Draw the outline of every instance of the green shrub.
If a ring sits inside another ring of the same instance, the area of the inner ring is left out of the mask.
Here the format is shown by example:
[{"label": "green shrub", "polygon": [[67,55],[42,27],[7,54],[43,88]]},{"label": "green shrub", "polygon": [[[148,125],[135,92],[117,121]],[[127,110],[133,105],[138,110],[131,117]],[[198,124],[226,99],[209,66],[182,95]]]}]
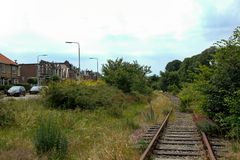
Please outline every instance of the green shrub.
[{"label": "green shrub", "polygon": [[11,88],[12,85],[0,85],[0,91],[3,91],[1,92],[6,93],[9,88]]},{"label": "green shrub", "polygon": [[35,137],[34,138],[34,143],[38,154],[40,155],[44,154],[48,154],[49,157],[57,159],[65,159],[67,152],[68,141],[61,131],[61,130],[57,125],[55,121],[49,116],[48,118],[41,118],[39,123],[39,127],[37,128]]},{"label": "green shrub", "polygon": [[50,84],[48,89],[46,90],[45,95],[46,100],[49,106],[59,108],[74,109],[78,107],[78,108],[85,109],[94,109],[100,107],[106,107],[119,106],[125,102],[125,97],[123,93],[119,90],[114,87],[109,86],[105,84],[86,85],[86,84],[74,82],[66,81],[68,82],[64,82],[54,83]]},{"label": "green shrub", "polygon": [[179,108],[181,112],[187,112],[192,113],[192,111],[189,101],[184,99],[181,99],[181,101],[180,108]]},{"label": "green shrub", "polygon": [[37,78],[35,77],[31,77],[27,79],[27,83],[31,85],[31,84],[35,84],[36,86],[37,82]]},{"label": "green shrub", "polygon": [[212,121],[208,119],[203,119],[201,120],[196,122],[197,127],[202,131],[209,135],[213,135],[218,134],[220,130],[216,123],[215,123]]},{"label": "green shrub", "polygon": [[13,111],[6,106],[5,105],[5,104],[0,102],[0,127],[7,127],[13,125],[15,122],[15,116]]}]

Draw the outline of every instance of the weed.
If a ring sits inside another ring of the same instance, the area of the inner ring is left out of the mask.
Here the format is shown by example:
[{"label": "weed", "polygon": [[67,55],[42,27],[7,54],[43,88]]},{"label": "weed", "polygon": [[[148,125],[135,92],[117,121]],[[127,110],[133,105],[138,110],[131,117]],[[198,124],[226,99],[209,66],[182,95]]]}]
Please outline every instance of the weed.
[{"label": "weed", "polygon": [[138,149],[141,153],[145,151],[148,146],[148,144],[149,144],[146,140],[142,139],[138,141],[137,145],[136,145]]},{"label": "weed", "polygon": [[232,142],[231,144],[231,148],[234,153],[236,153],[240,152],[240,143],[238,142]]},{"label": "weed", "polygon": [[15,116],[12,110],[8,108],[5,104],[1,103],[0,106],[1,106],[0,109],[0,127],[7,127],[13,125],[15,122]]},{"label": "weed", "polygon": [[218,134],[220,129],[219,128],[214,122],[208,119],[203,119],[201,120],[196,122],[197,127],[202,131],[208,134],[209,135],[213,135]]},{"label": "weed", "polygon": [[116,118],[120,118],[123,117],[124,105],[122,104],[118,105],[115,105],[111,107],[109,107],[108,106],[107,111],[109,114],[110,115]]},{"label": "weed", "polygon": [[34,141],[35,146],[39,155],[41,155],[45,153],[50,153],[50,157],[54,157],[60,159],[64,159],[67,153],[67,143],[68,143],[66,138],[62,133],[60,129],[49,115],[48,119],[41,118],[40,121],[39,127],[37,129]]},{"label": "weed", "polygon": [[128,128],[133,129],[134,129],[134,130],[139,128],[140,127],[139,124],[135,123],[133,119],[131,119],[127,118],[126,121],[126,126],[127,124]]},{"label": "weed", "polygon": [[148,111],[143,112],[143,116],[146,121],[156,121],[158,118],[158,116],[153,109],[152,105],[150,103],[150,107],[146,110]]}]

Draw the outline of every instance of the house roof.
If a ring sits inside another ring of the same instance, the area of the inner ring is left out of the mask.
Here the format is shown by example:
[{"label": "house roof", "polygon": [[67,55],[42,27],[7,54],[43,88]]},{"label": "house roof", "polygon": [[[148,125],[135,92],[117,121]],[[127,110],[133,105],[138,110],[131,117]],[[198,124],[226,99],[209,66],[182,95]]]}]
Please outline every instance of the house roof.
[{"label": "house roof", "polygon": [[0,63],[9,64],[16,65],[18,64],[8,58],[2,54],[0,52]]}]

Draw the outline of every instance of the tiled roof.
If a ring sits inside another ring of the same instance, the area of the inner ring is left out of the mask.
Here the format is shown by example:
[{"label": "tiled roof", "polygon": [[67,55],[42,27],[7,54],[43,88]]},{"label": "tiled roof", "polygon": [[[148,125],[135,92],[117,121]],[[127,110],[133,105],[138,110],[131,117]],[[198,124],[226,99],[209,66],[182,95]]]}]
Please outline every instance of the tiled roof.
[{"label": "tiled roof", "polygon": [[8,64],[17,65],[16,63],[8,58],[2,54],[0,52],[0,63]]}]

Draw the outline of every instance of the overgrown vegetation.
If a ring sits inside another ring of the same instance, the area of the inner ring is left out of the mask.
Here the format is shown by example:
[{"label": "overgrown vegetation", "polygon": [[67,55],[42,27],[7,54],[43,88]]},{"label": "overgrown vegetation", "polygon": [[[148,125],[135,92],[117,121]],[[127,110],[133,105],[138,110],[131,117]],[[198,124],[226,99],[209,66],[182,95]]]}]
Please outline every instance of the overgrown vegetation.
[{"label": "overgrown vegetation", "polygon": [[37,152],[40,156],[44,154],[47,154],[48,158],[51,159],[60,159],[58,160],[65,159],[65,158],[67,154],[67,150],[68,142],[65,136],[62,132],[60,128],[56,123],[54,120],[52,115],[50,115],[46,118],[41,117],[39,120],[39,125],[36,131],[36,134],[34,138],[34,142]]},{"label": "overgrown vegetation", "polygon": [[[58,108],[73,109],[77,108],[84,109],[95,109],[101,107],[112,107],[118,110],[118,111],[121,111],[121,109],[124,105],[125,101],[125,96],[121,91],[114,87],[108,85],[103,82],[94,82],[90,83],[71,81],[63,81],[61,82],[54,82],[50,84],[44,95],[45,99],[49,106]],[[118,113],[121,114],[120,112]]]},{"label": "overgrown vegetation", "polygon": [[124,60],[122,58],[118,59],[114,60],[116,61],[110,60],[108,60],[107,63],[102,66],[103,78],[106,82],[107,83],[120,89],[124,92],[127,93],[137,92],[143,94],[150,94],[152,90],[149,86],[147,75],[148,73],[152,73],[149,66],[142,66],[137,63],[137,60],[132,63],[123,61]]},{"label": "overgrown vegetation", "polygon": [[[239,139],[240,135],[240,126],[239,122],[240,114],[240,71],[240,27],[237,27],[234,31],[232,36],[227,40],[222,40],[217,42],[214,47],[211,47],[207,49],[200,54],[189,58],[185,58],[182,62],[176,61],[169,62],[166,67],[166,71],[161,73],[160,81],[161,83],[160,88],[166,91],[174,92],[175,93],[181,89],[179,96],[181,100],[181,110],[186,112],[191,111],[206,115],[217,124],[223,133],[228,137],[236,139]],[[210,121],[204,121],[200,126],[211,132],[212,124]]]},{"label": "overgrown vegetation", "polygon": [[198,128],[202,131],[208,134],[209,135],[219,135],[220,133],[220,129],[218,125],[209,119],[205,118],[204,119],[198,120],[196,123]]},{"label": "overgrown vegetation", "polygon": [[13,111],[2,103],[1,101],[0,104],[0,127],[5,127],[12,126],[15,122],[15,116]]},{"label": "overgrown vegetation", "polygon": [[[44,102],[46,99],[36,99],[34,100],[12,100],[4,101],[1,106],[6,106],[15,116],[15,123],[10,125],[11,126],[1,128],[0,133],[0,159],[16,159],[16,158],[29,160],[34,159],[63,159],[63,157],[70,160],[81,159],[104,159],[108,160],[117,159],[139,159],[141,153],[139,150],[133,147],[134,141],[132,137],[133,132],[147,125],[151,125],[156,122],[146,121],[142,113],[148,110],[147,104],[126,103],[125,107],[116,107],[121,111],[114,111],[114,106],[110,107],[99,107],[92,109],[83,109],[78,107],[74,109],[57,109],[46,106]],[[167,110],[172,106],[171,102],[167,96],[160,92],[156,92],[154,95],[154,99],[151,101],[152,107],[155,113],[161,113],[162,110]],[[81,85],[91,86],[96,85],[95,82],[85,82]],[[135,102],[135,97],[130,96],[125,99],[129,102]],[[161,121],[164,116],[165,115],[159,114],[158,121]],[[66,144],[66,138],[68,143]]]},{"label": "overgrown vegetation", "polygon": [[152,105],[150,103],[149,106],[145,112],[143,112],[143,116],[146,121],[151,121],[156,122],[158,119],[158,115],[153,109]]}]

